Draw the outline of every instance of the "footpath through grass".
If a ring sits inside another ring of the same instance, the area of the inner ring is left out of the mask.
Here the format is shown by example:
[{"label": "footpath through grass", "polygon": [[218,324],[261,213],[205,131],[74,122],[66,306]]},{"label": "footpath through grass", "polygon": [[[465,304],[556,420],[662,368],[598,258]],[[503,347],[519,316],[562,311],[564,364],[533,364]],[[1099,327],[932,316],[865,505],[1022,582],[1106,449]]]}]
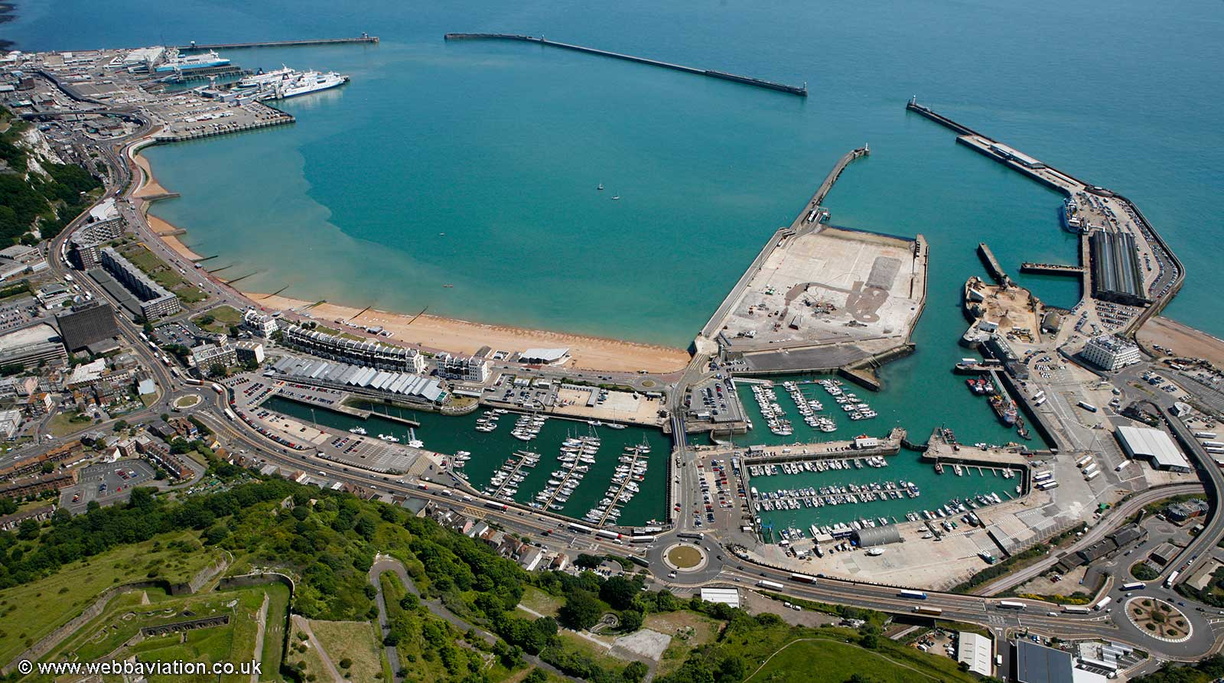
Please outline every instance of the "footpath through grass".
[{"label": "footpath through grass", "polygon": [[340,673],[355,681],[375,681],[383,672],[381,648],[376,639],[375,630],[371,623],[347,621],[341,622],[311,620],[311,627],[320,644]]}]

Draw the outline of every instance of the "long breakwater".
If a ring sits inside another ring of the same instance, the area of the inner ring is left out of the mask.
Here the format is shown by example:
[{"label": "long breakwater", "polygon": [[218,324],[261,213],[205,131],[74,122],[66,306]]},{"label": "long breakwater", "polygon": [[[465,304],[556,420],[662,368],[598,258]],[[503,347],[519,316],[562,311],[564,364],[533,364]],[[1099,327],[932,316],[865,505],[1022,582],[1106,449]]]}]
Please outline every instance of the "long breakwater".
[{"label": "long breakwater", "polygon": [[553,41],[540,37],[515,34],[483,33],[448,33],[443,37],[447,40],[500,40],[526,42],[618,59],[698,75],[730,81],[742,84],[806,97],[808,93],[806,83],[802,86],[794,86],[716,70],[703,69],[583,46]]}]

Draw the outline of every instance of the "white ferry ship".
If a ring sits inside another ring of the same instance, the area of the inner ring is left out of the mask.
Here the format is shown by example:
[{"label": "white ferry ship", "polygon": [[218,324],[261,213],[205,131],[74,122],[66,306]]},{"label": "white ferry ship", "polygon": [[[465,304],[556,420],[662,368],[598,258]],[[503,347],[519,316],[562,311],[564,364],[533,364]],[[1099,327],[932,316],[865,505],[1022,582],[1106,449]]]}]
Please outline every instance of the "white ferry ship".
[{"label": "white ferry ship", "polygon": [[261,71],[243,78],[234,85],[240,89],[249,89],[262,88],[292,78],[297,72],[283,64],[281,69],[265,72]]},{"label": "white ferry ship", "polygon": [[186,71],[231,65],[231,59],[220,57],[214,50],[201,54],[183,56],[172,50],[168,54],[165,62],[155,67],[155,71],[161,73]]},{"label": "white ferry ship", "polygon": [[273,100],[286,99],[338,87],[348,82],[348,76],[333,72],[327,72],[305,71],[276,82],[270,84],[265,93],[261,94],[260,99],[269,99]]}]

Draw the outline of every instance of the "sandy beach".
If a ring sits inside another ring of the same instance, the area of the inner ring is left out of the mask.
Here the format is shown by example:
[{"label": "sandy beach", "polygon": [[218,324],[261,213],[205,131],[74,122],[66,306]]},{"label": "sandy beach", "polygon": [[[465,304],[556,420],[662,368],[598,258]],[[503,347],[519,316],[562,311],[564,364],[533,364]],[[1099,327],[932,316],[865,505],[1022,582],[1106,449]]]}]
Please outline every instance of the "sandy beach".
[{"label": "sandy beach", "polygon": [[565,367],[606,371],[668,373],[682,370],[689,362],[689,354],[682,349],[603,338],[472,322],[429,315],[413,316],[372,309],[362,313],[362,309],[329,303],[313,306],[311,302],[280,296],[243,292],[265,310],[295,311],[308,313],[322,324],[335,327],[338,321],[352,322],[367,326],[381,326],[392,334],[393,339],[404,344],[459,354],[472,354],[485,345],[497,350],[512,352],[533,348],[550,348],[569,347],[572,358]]},{"label": "sandy beach", "polygon": [[177,235],[185,231],[148,212],[152,202],[167,195],[173,194],[161,185],[153,174],[151,166],[147,159],[138,152],[129,156],[134,164],[141,170],[141,184],[132,194],[133,199],[153,232],[158,235],[167,246],[185,258],[194,261],[203,258],[190,249],[178,239]]},{"label": "sandy beach", "polygon": [[181,234],[182,230],[162,219],[148,213],[148,204],[141,208],[151,229],[158,235],[167,246],[185,258],[194,261],[203,258],[180,241],[176,235]]},{"label": "sandy beach", "polygon": [[143,172],[141,185],[132,195],[134,198],[143,199],[151,197],[156,197],[171,194],[167,189],[160,185],[154,176],[149,161],[138,152],[131,156],[132,160]]},{"label": "sandy beach", "polygon": [[1224,341],[1213,336],[1167,318],[1157,316],[1145,323],[1135,335],[1141,345],[1150,348],[1153,343],[1173,350],[1178,356],[1205,359],[1218,368],[1224,368]]}]

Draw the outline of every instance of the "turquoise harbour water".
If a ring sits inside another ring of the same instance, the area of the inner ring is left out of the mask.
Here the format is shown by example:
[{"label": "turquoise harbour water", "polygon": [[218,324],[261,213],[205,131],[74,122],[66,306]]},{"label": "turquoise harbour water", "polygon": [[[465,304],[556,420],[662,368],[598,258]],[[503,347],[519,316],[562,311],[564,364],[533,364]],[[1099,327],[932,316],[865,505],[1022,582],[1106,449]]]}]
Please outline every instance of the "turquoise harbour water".
[{"label": "turquoise harbour water", "polygon": [[[771,434],[748,382],[737,384],[737,392],[755,429],[744,435],[735,437],[735,443],[775,445],[797,444],[831,440],[848,441],[859,435],[884,437],[893,426],[906,426],[914,442],[925,442],[931,431],[938,426],[952,427],[961,442],[1001,444],[1021,441],[1014,431],[999,423],[984,397],[972,395],[961,378],[946,372],[938,376],[941,406],[913,398],[923,392],[918,386],[906,391],[892,390],[874,394],[843,380],[843,390],[868,403],[880,415],[871,419],[852,421],[821,384],[805,383],[827,377],[802,375],[773,377],[776,400],[792,423],[793,434],[786,436]],[[886,457],[887,468],[840,469],[785,475],[779,467],[778,475],[752,478],[751,485],[762,492],[790,489],[904,481],[918,485],[921,496],[859,504],[767,511],[757,513],[763,523],[777,531],[790,527],[800,528],[807,535],[810,524],[820,526],[866,518],[905,522],[905,513],[933,510],[955,499],[966,499],[982,494],[998,493],[1003,501],[1014,495],[1021,478],[1004,479],[1000,470],[967,466],[959,477],[949,465],[941,476],[915,452],[903,449],[898,454]],[[783,382],[789,380],[799,381],[799,390],[808,401],[819,401],[824,409],[818,412],[835,420],[838,430],[826,434],[805,424]],[[1046,446],[1037,436],[1027,444],[1036,449]],[[945,420],[949,414],[957,417]]]},{"label": "turquoise harbour water", "polygon": [[[159,180],[183,198],[158,204],[155,213],[188,231],[185,241],[255,290],[352,304],[586,333],[685,347],[777,226],[789,223],[839,156],[867,141],[873,154],[849,167],[826,201],[834,224],[907,236],[923,233],[931,245],[927,306],[913,336],[918,352],[883,368],[884,392],[869,399],[881,417],[859,425],[876,435],[899,423],[918,441],[940,424],[952,425],[964,442],[1007,440],[991,411],[948,370],[962,356],[960,294],[965,278],[983,272],[973,248],[984,240],[1014,276],[1021,261],[1075,262],[1075,239],[1058,228],[1059,195],[955,143],[953,133],[903,110],[912,94],[926,105],[1079,177],[1124,193],[1138,204],[1187,266],[1188,280],[1167,315],[1224,336],[1218,188],[1224,187],[1224,149],[1218,113],[1224,91],[1224,2],[1190,0],[1171,9],[1131,0],[1102,5],[1033,1],[833,3],[804,1],[660,3],[640,0],[579,6],[566,2],[428,4],[366,0],[340,5],[313,0],[187,2],[23,0],[0,34],[27,50],[378,35],[381,45],[229,51],[225,54],[243,67],[336,69],[353,77],[344,88],[283,103],[296,125],[148,150]],[[706,78],[526,44],[442,41],[450,30],[522,33],[795,84],[808,83],[807,99]],[[473,482],[480,484],[518,444],[506,435],[474,448],[470,420],[422,416],[425,443],[473,451]],[[1069,306],[1079,297],[1078,284],[1060,277],[1017,276],[1049,304]],[[545,475],[565,430],[550,422],[541,450]],[[634,519],[661,516],[663,507],[644,493],[635,498]],[[662,449],[654,449],[650,481],[662,487]],[[578,491],[605,481],[593,471]],[[770,436],[759,426],[748,442]]]},{"label": "turquoise harbour water", "polygon": [[[244,285],[301,297],[459,316],[685,346],[773,229],[791,219],[838,156],[867,141],[874,155],[849,169],[828,199],[835,224],[906,235],[923,232],[932,246],[930,302],[918,335],[950,341],[961,322],[937,311],[955,305],[961,281],[979,270],[972,247],[984,239],[1013,273],[1021,260],[1072,261],[1072,240],[1057,230],[1057,195],[954,143],[952,133],[903,111],[909,96],[1082,178],[1122,191],[1136,201],[1186,263],[1190,280],[1168,313],[1190,324],[1224,335],[1217,293],[1224,285],[1214,189],[1224,186],[1224,147],[1216,113],[1224,89],[1224,3],[1192,0],[1167,11],[1133,0],[1098,6],[1052,2],[827,3],[625,2],[579,7],[567,2],[429,4],[368,0],[340,5],[313,0],[195,2],[27,0],[0,33],[28,50],[379,34],[381,45],[229,51],[241,66],[337,69],[353,76],[342,90],[285,103],[299,121],[295,126],[151,150],[158,178],[184,198],[158,206],[157,213],[188,230],[187,242],[237,273],[259,272]],[[695,76],[531,45],[441,40],[446,31],[518,32],[809,86],[807,99]],[[1021,278],[1055,305],[1074,301],[1075,288],[1055,278]],[[593,187],[601,182],[624,199],[613,204]]]},{"label": "turquoise harbour water", "polygon": [[[470,483],[479,490],[488,484],[495,471],[518,450],[525,449],[541,454],[540,462],[535,468],[522,470],[529,473],[514,498],[524,504],[530,503],[537,492],[545,488],[552,472],[559,469],[559,446],[568,435],[585,436],[592,430],[585,422],[551,419],[546,422],[538,438],[526,443],[509,436],[516,416],[504,415],[497,430],[485,434],[474,429],[478,413],[460,417],[442,416],[436,413],[403,411],[400,416],[418,421],[422,425],[413,431],[424,443],[426,449],[445,454],[465,450],[473,454],[464,469]],[[646,478],[639,483],[640,490],[626,506],[618,522],[623,525],[643,525],[653,519],[665,519],[666,471],[671,442],[658,431],[631,427],[621,430],[594,427],[602,442],[594,463],[559,513],[580,519],[604,497],[624,447],[647,443],[652,451],[645,458],[648,463]],[[306,406],[282,398],[272,398],[262,406],[275,412],[345,430],[358,426],[364,427],[370,435],[392,434],[406,441],[408,426],[376,417],[365,420]]]}]

